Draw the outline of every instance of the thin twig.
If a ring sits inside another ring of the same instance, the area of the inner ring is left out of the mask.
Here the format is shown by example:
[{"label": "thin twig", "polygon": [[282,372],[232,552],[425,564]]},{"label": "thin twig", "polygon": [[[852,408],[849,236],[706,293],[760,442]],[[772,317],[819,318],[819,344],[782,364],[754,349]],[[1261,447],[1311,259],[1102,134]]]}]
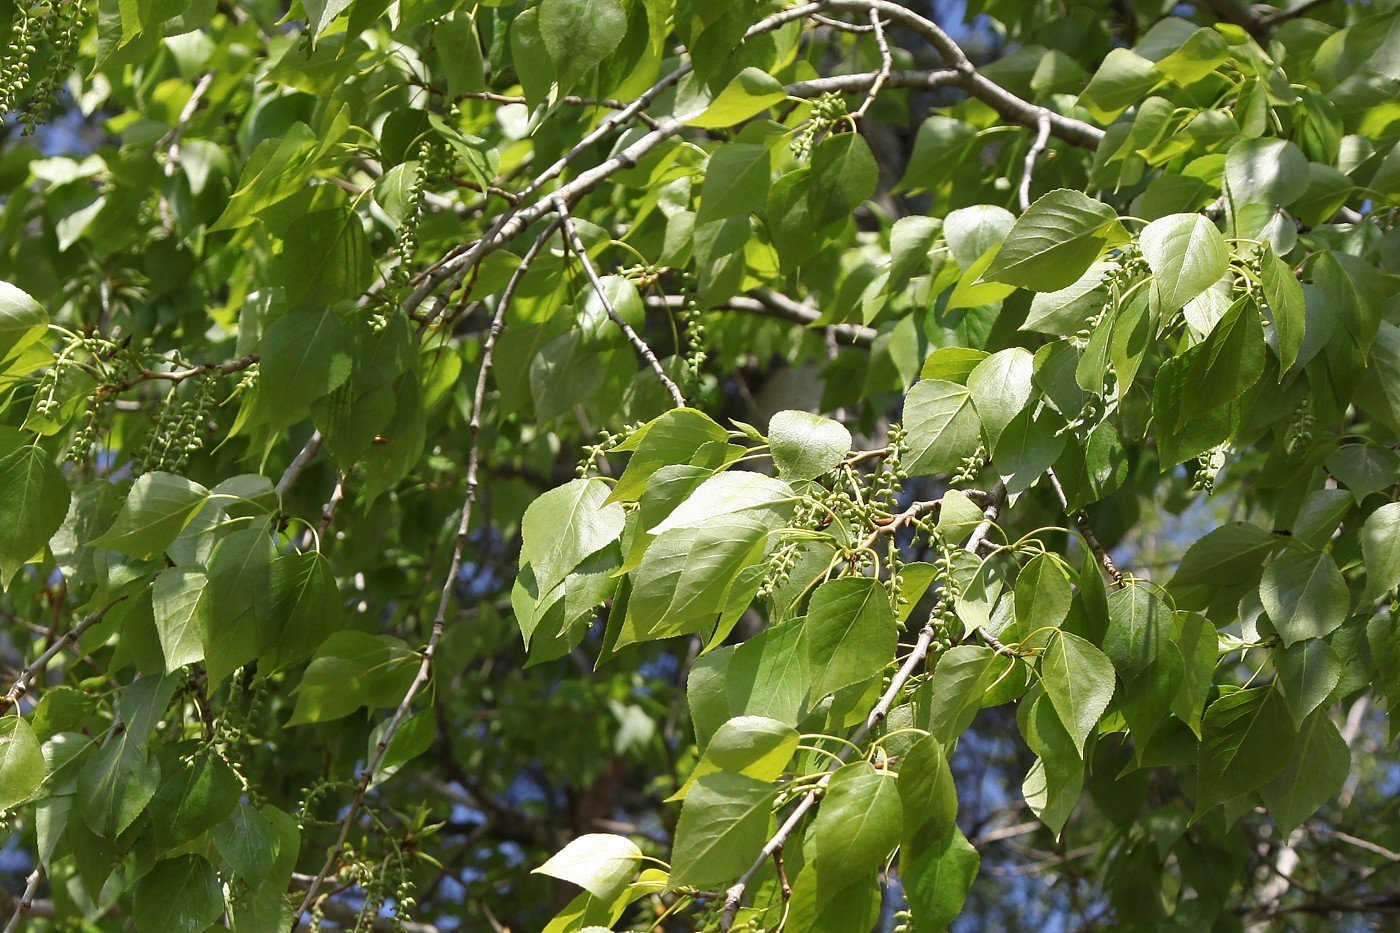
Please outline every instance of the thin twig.
[{"label": "thin twig", "polygon": [[455,602],[456,586],[469,536],[471,517],[478,490],[479,442],[482,409],[497,340],[504,327],[505,313],[518,286],[549,236],[559,224],[555,222],[545,229],[522,259],[502,293],[484,349],[482,365],[477,379],[474,408],[471,419],[465,499],[460,513],[453,552],[429,638],[422,654],[417,673],[377,742],[373,753],[359,776],[355,795],[341,822],[339,837],[322,868],[310,883],[296,913],[298,918],[312,905],[321,886],[338,864],[344,852],[354,821],[363,807],[370,784],[394,736],[408,715],[414,700],[432,677],[434,658],[444,632],[448,610]]},{"label": "thin twig", "polygon": [[180,144],[185,128],[194,115],[201,100],[211,84],[215,73],[211,71],[203,74],[195,86],[189,98],[180,113],[174,126],[162,138],[158,144],[166,146],[166,162],[164,168],[166,176],[173,176],[180,166]]},{"label": "thin twig", "polygon": [[881,57],[880,68],[861,105],[851,116],[855,119],[862,119],[893,71],[893,58],[878,10],[872,5],[869,16]]},{"label": "thin twig", "polygon": [[317,428],[312,434],[303,447],[286,469],[276,485],[276,492],[281,496],[286,494],[319,450],[323,441],[322,433]]},{"label": "thin twig", "polygon": [[[1027,126],[1035,126],[1042,108],[1019,97],[980,73],[958,44],[941,28],[916,12],[892,0],[828,0],[823,6],[829,10],[841,10],[862,13],[876,9],[891,22],[909,29],[929,42],[961,77],[959,84],[971,95],[989,105],[1008,120]],[[1095,149],[1103,138],[1104,131],[1083,121],[1048,111],[1052,134],[1080,147]]]},{"label": "thin twig", "polygon": [[117,393],[123,392],[143,382],[157,380],[178,383],[201,375],[218,373],[225,375],[243,371],[258,363],[260,359],[259,354],[249,354],[240,358],[219,363],[207,363],[192,367],[173,370],[144,370],[112,386],[111,391]]},{"label": "thin twig", "polygon": [[1048,144],[1050,133],[1049,111],[1041,107],[1036,121],[1037,133],[1033,143],[1026,155],[1019,191],[1020,206],[1023,212],[1031,206],[1030,190],[1037,160]]},{"label": "thin twig", "polygon": [[34,869],[27,879],[26,887],[16,908],[5,928],[4,933],[14,933],[18,930],[23,919],[32,909],[38,888],[44,877],[44,868],[40,862]]},{"label": "thin twig", "polygon": [[1046,475],[1056,496],[1067,515],[1074,521],[1081,536],[1090,550],[1117,588],[1125,587],[1125,581],[1122,573],[1117,567],[1108,551],[1095,535],[1083,510],[1070,508],[1065,491],[1054,470],[1051,468],[1046,470]]},{"label": "thin twig", "polygon": [[38,676],[43,672],[54,657],[78,641],[85,632],[100,621],[112,607],[127,597],[123,596],[113,600],[85,617],[60,638],[56,640],[38,657],[21,671],[10,689],[0,701],[0,713],[18,704]]},{"label": "thin twig", "polygon": [[618,313],[609,298],[598,274],[587,254],[586,248],[578,234],[566,202],[561,196],[554,199],[555,208],[562,225],[566,241],[582,265],[598,298],[611,320],[617,325],[636,352],[653,371],[667,391],[677,407],[685,407],[686,401],[678,386],[666,373],[654,351]]}]

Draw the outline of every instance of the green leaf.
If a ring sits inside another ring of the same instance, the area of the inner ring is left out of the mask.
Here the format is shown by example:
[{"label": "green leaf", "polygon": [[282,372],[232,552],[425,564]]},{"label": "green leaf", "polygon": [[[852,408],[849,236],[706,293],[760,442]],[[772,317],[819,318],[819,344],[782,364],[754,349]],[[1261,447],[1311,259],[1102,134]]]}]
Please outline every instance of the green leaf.
[{"label": "green leaf", "polygon": [[152,597],[155,622],[165,660],[165,670],[169,672],[204,659],[204,643],[209,638],[210,624],[210,604],[206,597],[207,577],[203,571],[191,568],[171,568],[158,573],[153,584]]},{"label": "green leaf", "polygon": [[1390,502],[1378,508],[1368,516],[1361,530],[1361,543],[1366,576],[1366,585],[1362,601],[1367,602],[1380,598],[1400,585],[1400,502]]},{"label": "green leaf", "polygon": [[1259,789],[1265,805],[1284,838],[1341,792],[1351,769],[1352,758],[1350,749],[1325,710],[1319,709],[1302,724],[1290,760],[1278,774]]},{"label": "green leaf", "polygon": [[929,719],[929,733],[947,748],[970,726],[981,705],[984,697],[1000,671],[993,662],[996,656],[990,649],[977,645],[958,645],[947,651],[939,658],[930,681],[932,700]]},{"label": "green leaf", "polygon": [[977,875],[981,857],[955,825],[938,844],[919,851],[901,853],[900,874],[909,908],[914,918],[914,930],[943,931],[962,911],[968,893]]},{"label": "green leaf", "polygon": [[1047,695],[1082,756],[1087,736],[1093,733],[1114,692],[1114,668],[1108,657],[1089,642],[1073,634],[1060,632],[1045,651],[1040,668],[1042,681]]},{"label": "green leaf", "polygon": [[1115,48],[1110,50],[1079,98],[1078,104],[1083,107],[1097,120],[1104,123],[1110,122],[1129,107],[1140,102],[1161,79],[1162,74],[1152,62],[1130,50]]},{"label": "green leaf", "polygon": [[626,33],[627,15],[619,0],[543,0],[539,6],[539,30],[550,59],[553,63],[557,82],[562,90],[567,90],[583,75],[600,63],[615,51]]},{"label": "green leaf", "polygon": [[1153,275],[1153,287],[1157,294],[1161,313],[1165,315],[1178,310],[1223,277],[1228,269],[1228,249],[1222,235],[1207,218],[1199,214],[1173,214],[1153,221],[1144,228],[1140,236],[1142,253]]},{"label": "green leaf", "polygon": [[1173,624],[1172,610],[1147,586],[1133,584],[1113,592],[1108,599],[1108,627],[1101,646],[1126,685],[1147,670],[1158,655],[1162,642],[1171,639]]},{"label": "green leaf", "polygon": [[129,493],[116,520],[109,530],[91,543],[96,546],[110,548],[137,558],[148,559],[159,556],[169,547],[194,514],[207,500],[208,490],[194,481],[170,473],[150,472],[138,478]]},{"label": "green leaf", "polygon": [[1121,233],[1116,212],[1109,206],[1074,190],[1058,189],[1041,196],[1017,220],[1000,249],[983,275],[984,279],[1015,285],[1038,292],[1053,292],[1073,285],[1089,268],[1113,237]]},{"label": "green leaf", "polygon": [[162,847],[173,849],[193,840],[225,819],[237,807],[242,786],[233,768],[211,749],[200,750],[195,743],[180,743],[160,749],[161,782],[150,804],[157,839]]},{"label": "green leaf", "polygon": [[1303,288],[1288,265],[1266,246],[1260,252],[1260,279],[1266,302],[1274,323],[1279,360],[1280,382],[1296,360],[1304,337],[1306,312]]},{"label": "green leaf", "polygon": [[700,526],[678,528],[664,532],[651,543],[632,578],[633,588],[627,604],[627,625],[641,641],[695,632],[712,621],[727,606],[730,587],[742,571],[760,560],[771,524],[752,511],[723,515]]},{"label": "green leaf", "polygon": [[1220,586],[1249,582],[1257,578],[1267,558],[1280,544],[1280,538],[1249,522],[1231,522],[1212,529],[1189,547],[1183,557],[1169,586],[1172,590],[1204,584]]},{"label": "green leaf", "polygon": [[806,619],[807,640],[812,676],[812,696],[818,698],[874,676],[893,658],[897,642],[898,631],[886,588],[877,580],[863,577],[832,580],[818,587],[811,598]]},{"label": "green leaf", "polygon": [[860,761],[844,765],[833,774],[828,783],[812,827],[812,856],[822,889],[822,899],[828,899],[842,888],[853,884],[880,867],[900,841],[902,822],[902,806],[894,777],[887,771],[877,770],[870,762]]},{"label": "green leaf", "polygon": [[260,884],[271,872],[278,853],[279,841],[270,821],[251,803],[240,802],[233,811],[212,830],[212,838],[216,851],[238,877],[252,886]]},{"label": "green leaf", "polygon": [[1241,690],[1222,696],[1208,707],[1203,722],[1203,738],[1199,750],[1197,794],[1195,812],[1197,817],[1225,801],[1256,790],[1281,772],[1291,759],[1297,734],[1281,692],[1267,687]]},{"label": "green leaf", "polygon": [[271,620],[272,563],[276,553],[272,539],[262,527],[238,528],[221,540],[210,557],[208,575],[209,637],[205,646],[205,661],[210,682],[215,685],[236,669],[258,658],[274,644]]},{"label": "green leaf", "polygon": [[397,705],[411,681],[418,664],[416,655],[402,647],[401,643],[386,636],[376,637],[359,631],[341,631],[327,638],[306,670],[297,689],[297,704],[287,725],[326,722],[346,716],[363,706],[371,709]]},{"label": "green leaf", "polygon": [[1284,692],[1290,712],[1296,721],[1301,722],[1329,697],[1341,678],[1343,665],[1340,655],[1326,640],[1312,639],[1275,652],[1274,659],[1280,685]]},{"label": "green leaf", "polygon": [[875,192],[879,176],[878,167],[863,136],[858,133],[843,133],[828,136],[817,145],[812,154],[808,198],[814,226],[821,227],[847,216]]},{"label": "green leaf", "polygon": [[700,206],[696,219],[697,226],[735,216],[744,216],[761,208],[768,195],[771,166],[770,154],[767,146],[745,143],[733,143],[721,147],[710,157],[701,190]]},{"label": "green leaf", "polygon": [[1029,407],[1023,409],[1008,422],[997,439],[993,450],[992,459],[1010,495],[1016,495],[1032,487],[1055,462],[1066,447],[1066,437],[1060,431],[1065,422],[1052,410],[1044,409],[1037,415]]},{"label": "green leaf", "polygon": [[205,930],[219,918],[225,907],[223,895],[216,872],[206,859],[197,854],[160,860],[136,883],[134,905],[134,920],[141,929],[159,933],[182,933]]},{"label": "green leaf", "polygon": [[131,738],[133,732],[127,732],[109,742],[88,759],[78,776],[77,802],[88,826],[96,835],[114,840],[145,810],[159,786],[160,770],[155,761],[148,761]]},{"label": "green leaf", "polygon": [[1032,557],[1018,573],[1015,585],[1015,606],[1016,618],[1022,632],[1027,634],[1036,629],[1049,627],[1057,629],[1069,614],[1073,597],[1070,571],[1061,558],[1049,553],[1041,553]]},{"label": "green leaf", "polygon": [[1029,404],[1033,392],[1034,357],[1023,348],[1016,347],[998,352],[979,363],[968,378],[968,388],[988,445],[994,450],[1004,428]]},{"label": "green leaf", "polygon": [[1118,267],[1114,262],[1103,261],[1092,263],[1077,280],[1062,289],[1037,293],[1032,299],[1030,310],[1021,329],[1063,336],[1071,336],[1083,330],[1108,301],[1107,274]]},{"label": "green leaf", "polygon": [[718,95],[711,98],[709,88],[697,81],[692,83],[685,79],[677,96],[677,118],[686,124],[704,129],[721,129],[740,123],[784,101],[787,96],[780,81],[758,68],[746,67],[735,76]]},{"label": "green leaf", "polygon": [[38,791],[43,782],[46,768],[39,741],[29,723],[20,716],[0,717],[0,812],[9,811]]},{"label": "green leaf", "polygon": [[1174,430],[1179,431],[1194,417],[1234,401],[1257,382],[1265,366],[1265,345],[1257,311],[1246,298],[1237,302],[1195,352],[1185,376],[1184,395]]},{"label": "green leaf", "polygon": [[69,485],[48,454],[37,446],[27,445],[11,451],[0,458],[0,497],[6,505],[0,512],[0,588],[7,588],[19,568],[38,554],[63,523],[70,501]]},{"label": "green leaf", "polygon": [[521,520],[521,564],[531,566],[541,595],[547,594],[589,556],[601,550],[621,536],[624,524],[624,512],[620,505],[606,503],[610,497],[607,485],[597,480],[578,479],[545,493],[530,504]]},{"label": "green leaf", "polygon": [[1033,690],[1018,704],[1017,724],[1028,746],[1039,758],[1033,763],[1022,784],[1022,794],[1033,813],[1058,837],[1082,795],[1085,769],[1080,751],[1050,699],[1045,693]]},{"label": "green leaf", "polygon": [[768,836],[770,812],[778,790],[774,785],[742,775],[720,772],[701,777],[690,790],[683,805],[676,830],[669,883],[672,888],[687,885],[705,887],[733,881],[755,860]]},{"label": "green leaf", "polygon": [[262,337],[258,392],[260,411],[275,429],[293,423],[303,417],[310,403],[330,393],[346,381],[351,374],[353,345],[349,334],[336,311],[324,310],[289,313],[273,322]]},{"label": "green leaf", "polygon": [[977,205],[950,211],[944,220],[944,235],[957,266],[966,272],[979,260],[985,258],[987,253],[1006,239],[1016,222],[1015,216],[1004,207],[992,205]]},{"label": "green leaf", "polygon": [[306,309],[323,309],[339,301],[357,298],[370,283],[374,273],[374,263],[360,217],[351,210],[330,209],[299,216],[288,228],[283,249],[273,270],[273,281],[284,288],[289,308],[294,312]]},{"label": "green leaf", "polygon": [[324,639],[340,627],[341,602],[335,579],[328,560],[318,551],[278,555],[273,562],[271,577],[271,596],[269,632],[275,632],[273,667],[282,668],[297,664],[311,657]]},{"label": "green leaf", "polygon": [[755,518],[770,526],[779,525],[791,510],[794,497],[793,489],[783,480],[750,471],[735,470],[717,474],[706,479],[662,521],[647,530],[649,534],[658,535],[674,529],[697,527],[727,516]]},{"label": "green leaf", "polygon": [[806,621],[803,617],[764,630],[737,647],[728,669],[726,692],[728,709],[736,713],[767,717],[794,726],[804,712],[812,681],[811,669],[806,642],[807,638]]},{"label": "green leaf", "polygon": [[936,846],[954,826],[958,808],[957,790],[946,756],[940,743],[929,735],[919,739],[901,758],[897,786],[902,808],[902,845],[905,850],[922,851]]},{"label": "green leaf", "polygon": [[703,412],[687,408],[678,408],[669,411],[649,423],[616,449],[620,451],[632,451],[627,467],[607,498],[608,502],[638,501],[652,475],[663,466],[688,463],[718,467],[721,462],[708,454],[728,438],[728,433]]},{"label": "green leaf", "polygon": [[1309,639],[1329,634],[1344,622],[1350,607],[1350,596],[1346,583],[1331,556],[1324,552],[1294,551],[1274,560],[1264,571],[1259,590],[1261,601],[1285,647]]},{"label": "green leaf", "polygon": [[956,383],[933,379],[924,379],[915,385],[907,395],[904,406],[904,423],[908,453],[905,467],[912,475],[921,475],[954,472],[975,452],[980,442],[981,426],[968,389]]},{"label": "green leaf", "polygon": [[1287,140],[1272,138],[1243,139],[1232,147],[1226,157],[1224,176],[1225,197],[1235,212],[1248,203],[1259,203],[1269,207],[1286,206],[1306,191],[1309,182],[1308,161],[1295,144]]},{"label": "green leaf", "polygon": [[617,896],[636,874],[643,854],[636,844],[625,837],[612,834],[590,833],[576,837],[541,866],[532,870],[531,874],[542,874],[575,884],[602,900],[608,901]]},{"label": "green leaf", "polygon": [[942,224],[935,218],[915,215],[897,219],[890,227],[890,267],[885,289],[888,294],[893,295],[902,291],[913,277],[928,270],[930,263],[930,253]]},{"label": "green leaf", "polygon": [[0,281],[0,359],[12,359],[22,350],[44,337],[50,317],[42,306],[26,292],[8,282]]},{"label": "green leaf", "polygon": [[1219,638],[1215,627],[1206,618],[1194,613],[1178,613],[1178,647],[1183,660],[1183,670],[1180,689],[1171,704],[1171,711],[1188,726],[1199,739],[1201,733],[1201,720],[1206,702],[1214,685],[1214,674],[1219,658]]},{"label": "green leaf", "polygon": [[669,800],[683,799],[694,782],[707,774],[718,772],[738,773],[763,781],[773,781],[781,775],[798,747],[800,737],[796,729],[786,723],[760,716],[737,716],[726,721],[704,745],[704,752],[684,785]]},{"label": "green leaf", "polygon": [[787,410],[776,413],[769,423],[769,437],[774,463],[783,478],[793,480],[814,479],[836,467],[851,449],[851,435],[848,429],[839,422],[803,411]]}]

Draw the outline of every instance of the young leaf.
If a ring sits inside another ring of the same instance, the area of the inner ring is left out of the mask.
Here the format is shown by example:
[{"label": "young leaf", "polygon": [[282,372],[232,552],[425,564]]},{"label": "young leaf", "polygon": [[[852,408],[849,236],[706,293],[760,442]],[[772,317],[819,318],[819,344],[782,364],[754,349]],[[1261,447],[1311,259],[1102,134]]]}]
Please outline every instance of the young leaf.
[{"label": "young leaf", "polygon": [[619,0],[543,0],[539,7],[538,29],[549,56],[554,65],[556,79],[561,89],[567,90],[583,75],[612,54],[622,40],[627,28],[626,12]]},{"label": "young leaf", "polygon": [[0,717],[0,811],[8,811],[29,798],[41,787],[45,774],[45,764],[38,739],[28,721],[18,716]]},{"label": "young leaf", "polygon": [[1041,663],[1041,676],[1047,695],[1072,738],[1076,748],[1082,756],[1086,739],[1095,729],[1113,694],[1114,686],[1114,667],[1105,655],[1086,640],[1067,632],[1060,632],[1046,650]]},{"label": "young leaf", "polygon": [[630,839],[612,834],[590,833],[575,838],[542,865],[531,871],[576,884],[603,901],[609,901],[619,893],[636,874],[643,853]]},{"label": "young leaf", "polygon": [[1260,585],[1260,597],[1263,605],[1286,647],[1302,641],[1327,635],[1344,622],[1350,606],[1350,596],[1346,583],[1331,556],[1324,552],[1296,551],[1274,560],[1265,570]]},{"label": "young leaf", "polygon": [[894,654],[898,632],[887,591],[880,582],[871,578],[845,578],[829,581],[816,589],[809,605],[806,623],[808,648],[813,680],[812,696],[820,697],[873,676],[890,661]]},{"label": "young leaf", "polygon": [[672,855],[671,886],[693,885],[700,887],[722,884],[733,880],[745,871],[757,856],[767,838],[771,808],[778,790],[774,785],[742,775],[720,772],[701,777],[689,791],[678,821]]},{"label": "young leaf", "polygon": [[1072,286],[1088,269],[1119,229],[1116,212],[1112,208],[1077,191],[1059,188],[1040,197],[1017,220],[983,277],[989,280],[1015,285],[1038,292],[1052,292]]},{"label": "young leaf", "polygon": [[1176,311],[1224,276],[1228,268],[1228,250],[1222,235],[1207,218],[1198,214],[1173,214],[1151,222],[1141,233],[1140,240],[1143,255],[1153,274],[1153,284],[1163,316]]},{"label": "young leaf", "polygon": [[7,587],[18,569],[41,551],[63,522],[70,503],[70,495],[67,483],[50,456],[38,446],[28,445],[10,451],[0,458],[0,496],[7,505],[0,512],[0,588]]},{"label": "young leaf", "polygon": [[851,434],[845,426],[836,421],[801,411],[786,410],[776,413],[769,423],[769,440],[772,447],[772,456],[781,476],[788,479],[813,479],[834,468],[851,450]]}]

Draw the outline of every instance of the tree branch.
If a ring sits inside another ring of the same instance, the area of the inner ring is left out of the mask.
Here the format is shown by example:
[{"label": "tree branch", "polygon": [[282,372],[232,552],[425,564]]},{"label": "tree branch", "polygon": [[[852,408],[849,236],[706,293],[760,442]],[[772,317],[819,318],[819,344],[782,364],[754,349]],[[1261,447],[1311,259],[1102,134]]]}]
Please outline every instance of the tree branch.
[{"label": "tree branch", "polygon": [[[929,42],[959,76],[958,84],[974,97],[986,103],[1008,120],[1030,127],[1036,127],[1041,108],[1019,97],[982,75],[954,40],[936,24],[892,0],[826,0],[825,8],[853,12],[878,11],[892,21],[909,29]],[[1103,130],[1076,119],[1048,111],[1052,134],[1077,146],[1090,149],[1096,148],[1104,136]]]},{"label": "tree branch", "polygon": [[[737,881],[725,891],[720,921],[720,931],[727,933],[732,927],[748,885],[767,860],[779,854],[784,844],[808,812],[816,806],[820,793],[836,770],[843,766],[852,753],[884,719],[914,673],[927,657],[936,632],[931,623],[921,628],[914,646],[863,723],[835,755],[822,778],[804,793],[793,810],[766,843],[757,858]],[[974,554],[995,522],[1000,506],[999,483],[983,513],[983,520],[977,527],[963,549]],[[928,503],[919,503],[923,512],[930,507]]]},{"label": "tree branch", "polygon": [[415,677],[378,740],[373,754],[359,776],[355,795],[342,821],[338,839],[322,868],[310,883],[294,915],[299,917],[314,903],[318,890],[338,864],[343,853],[353,824],[364,804],[370,784],[394,736],[406,718],[414,700],[431,679],[434,658],[442,637],[449,608],[453,603],[469,533],[471,518],[478,488],[479,444],[481,413],[497,340],[504,327],[505,315],[515,292],[531,264],[560,222],[555,222],[545,229],[522,258],[503,291],[494,316],[476,386],[475,405],[471,421],[465,498],[460,513],[454,547],[432,628]]},{"label": "tree branch", "polygon": [[[809,327],[826,327],[835,332],[838,339],[854,346],[870,347],[878,333],[874,328],[856,324],[840,324],[822,325],[819,313],[787,296],[768,289],[757,289],[748,295],[732,297],[713,310],[724,310],[769,317]],[[675,312],[683,309],[686,299],[682,296],[649,296],[645,299],[647,307]]]},{"label": "tree branch", "polygon": [[84,633],[103,618],[112,607],[127,597],[123,596],[109,602],[104,606],[83,618],[71,629],[47,648],[38,658],[22,669],[10,689],[0,701],[0,713],[18,704],[35,680],[46,668],[53,658],[77,642]]},{"label": "tree branch", "polygon": [[619,314],[608,297],[597,272],[587,255],[587,249],[578,235],[566,202],[562,196],[556,195],[552,201],[560,219],[567,243],[581,263],[594,290],[610,319],[617,325],[636,352],[653,371],[677,407],[685,407],[686,401],[678,386],[669,378],[653,350]]}]

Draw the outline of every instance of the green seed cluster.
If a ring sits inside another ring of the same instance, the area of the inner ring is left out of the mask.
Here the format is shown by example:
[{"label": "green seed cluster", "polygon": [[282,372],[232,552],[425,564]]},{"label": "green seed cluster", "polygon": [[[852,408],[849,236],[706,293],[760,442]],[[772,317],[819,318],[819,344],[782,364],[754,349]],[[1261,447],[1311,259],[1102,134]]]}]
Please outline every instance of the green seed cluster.
[{"label": "green seed cluster", "polygon": [[847,119],[848,112],[844,99],[837,93],[825,93],[812,101],[808,119],[796,133],[790,144],[791,150],[799,160],[806,160],[817,141]]},{"label": "green seed cluster", "polygon": [[19,109],[25,135],[33,133],[37,126],[47,121],[56,109],[56,96],[63,82],[72,70],[81,35],[88,18],[87,5],[79,0],[48,0],[48,2],[20,4],[14,15],[9,43],[0,57],[0,114]]},{"label": "green seed cluster", "polygon": [[1306,398],[1294,412],[1288,426],[1285,437],[1285,452],[1290,456],[1310,446],[1312,442],[1315,423],[1311,400]]},{"label": "green seed cluster", "polygon": [[955,485],[970,482],[977,476],[984,467],[988,458],[988,452],[984,443],[979,442],[977,449],[962,462],[957,473],[951,478],[951,483]]},{"label": "green seed cluster", "polygon": [[596,444],[584,446],[584,454],[576,467],[576,475],[581,478],[587,477],[594,472],[605,455],[627,439],[638,429],[640,425],[628,425],[618,432],[613,432],[607,429],[600,430]]},{"label": "green seed cluster", "polygon": [[194,386],[184,399],[177,400],[179,385],[171,390],[146,442],[136,459],[138,473],[155,471],[180,472],[193,454],[204,447],[202,429],[214,404],[214,376],[202,376],[193,378]]},{"label": "green seed cluster", "polygon": [[1231,448],[1228,443],[1224,443],[1209,451],[1198,458],[1198,468],[1194,476],[1192,487],[1193,491],[1213,492],[1216,477],[1226,464],[1228,453]]}]

